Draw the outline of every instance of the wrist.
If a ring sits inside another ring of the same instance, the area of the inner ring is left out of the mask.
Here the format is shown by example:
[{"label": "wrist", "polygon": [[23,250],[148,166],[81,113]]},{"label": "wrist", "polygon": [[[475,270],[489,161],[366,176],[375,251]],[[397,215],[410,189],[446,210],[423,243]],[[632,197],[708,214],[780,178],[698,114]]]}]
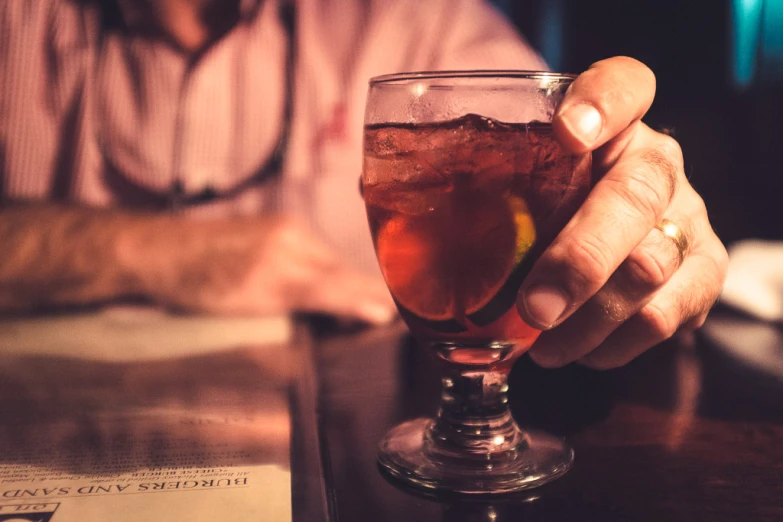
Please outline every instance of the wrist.
[{"label": "wrist", "polygon": [[152,299],[157,301],[171,284],[171,275],[179,272],[179,251],[187,223],[183,218],[167,214],[135,213],[122,216],[117,239],[116,249],[119,283],[125,295],[134,297],[138,296]]}]

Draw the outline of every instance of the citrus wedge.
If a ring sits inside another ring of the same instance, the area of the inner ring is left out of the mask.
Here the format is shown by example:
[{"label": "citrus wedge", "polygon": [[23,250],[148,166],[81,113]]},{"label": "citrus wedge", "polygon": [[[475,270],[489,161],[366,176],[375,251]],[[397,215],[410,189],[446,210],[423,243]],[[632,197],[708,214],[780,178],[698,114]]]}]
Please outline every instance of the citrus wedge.
[{"label": "citrus wedge", "polygon": [[503,286],[535,241],[534,224],[524,200],[516,196],[504,197],[477,191],[461,195],[454,194],[446,195],[426,215],[414,216],[397,214],[384,223],[378,232],[376,246],[382,272],[392,293],[400,305],[415,315],[430,321],[441,321],[454,319],[464,325],[468,315],[482,309]]}]

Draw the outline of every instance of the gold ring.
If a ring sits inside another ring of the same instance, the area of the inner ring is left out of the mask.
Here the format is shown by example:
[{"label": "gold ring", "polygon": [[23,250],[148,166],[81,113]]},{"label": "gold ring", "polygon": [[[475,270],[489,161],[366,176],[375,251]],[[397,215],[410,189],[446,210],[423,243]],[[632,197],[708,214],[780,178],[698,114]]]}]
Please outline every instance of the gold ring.
[{"label": "gold ring", "polygon": [[678,251],[679,257],[679,264],[682,264],[689,248],[689,241],[684,231],[675,223],[667,219],[663,219],[656,227],[666,237],[672,240]]}]

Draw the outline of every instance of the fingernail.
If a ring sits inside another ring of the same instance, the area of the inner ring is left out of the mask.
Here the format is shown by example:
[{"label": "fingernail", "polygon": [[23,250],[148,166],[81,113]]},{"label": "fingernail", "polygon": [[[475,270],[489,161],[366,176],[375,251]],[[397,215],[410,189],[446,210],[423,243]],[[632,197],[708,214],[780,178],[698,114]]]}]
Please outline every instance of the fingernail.
[{"label": "fingernail", "polygon": [[538,326],[548,330],[562,315],[568,306],[568,300],[564,293],[554,287],[542,286],[535,286],[528,289],[525,293],[523,301],[528,317],[539,324],[533,326]]},{"label": "fingernail", "polygon": [[373,302],[363,302],[358,307],[357,312],[360,317],[370,323],[378,325],[383,325],[391,323],[394,318],[396,313],[395,310],[389,308],[383,305]]},{"label": "fingernail", "polygon": [[566,126],[572,133],[576,137],[588,146],[594,143],[598,138],[602,130],[603,122],[600,112],[593,106],[585,103],[581,103],[567,108],[561,117]]}]

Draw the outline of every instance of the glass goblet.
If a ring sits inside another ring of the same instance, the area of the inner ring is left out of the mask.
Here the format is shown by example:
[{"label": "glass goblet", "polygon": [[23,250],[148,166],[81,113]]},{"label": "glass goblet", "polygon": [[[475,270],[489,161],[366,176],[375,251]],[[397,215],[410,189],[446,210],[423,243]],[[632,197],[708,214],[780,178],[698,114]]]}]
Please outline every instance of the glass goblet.
[{"label": "glass goblet", "polygon": [[423,492],[478,496],[504,494],[537,487],[564,474],[570,468],[574,454],[563,440],[544,433],[519,429],[507,405],[507,377],[515,360],[531,346],[540,332],[523,322],[516,308],[516,299],[521,283],[536,259],[567,222],[584,199],[590,187],[590,155],[574,155],[561,148],[552,133],[552,117],[574,76],[534,71],[447,71],[396,74],[372,78],[366,106],[362,187],[371,232],[380,268],[401,314],[419,345],[433,354],[442,372],[442,400],[435,419],[415,419],[394,428],[379,445],[378,462],[383,470],[397,480]]}]

